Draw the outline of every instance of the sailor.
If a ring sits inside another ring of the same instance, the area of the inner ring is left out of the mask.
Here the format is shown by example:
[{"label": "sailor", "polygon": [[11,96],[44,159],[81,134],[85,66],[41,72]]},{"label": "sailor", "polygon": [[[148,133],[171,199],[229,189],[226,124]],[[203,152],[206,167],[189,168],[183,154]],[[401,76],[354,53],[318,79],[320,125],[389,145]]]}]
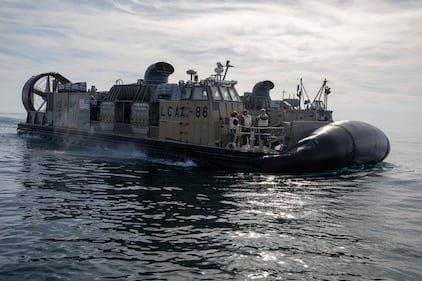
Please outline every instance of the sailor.
[{"label": "sailor", "polygon": [[244,110],[240,121],[242,126],[247,127],[245,128],[250,128],[252,124],[252,119],[248,112],[248,110]]},{"label": "sailor", "polygon": [[244,134],[243,133],[242,138],[243,144],[247,144],[249,142],[247,141],[251,130],[252,122],[252,118],[250,114],[249,116],[248,110],[244,109],[243,113],[240,118],[241,130]]},{"label": "sailor", "polygon": [[269,117],[264,108],[262,108],[260,113],[257,118],[258,123],[258,127],[267,127],[268,125],[268,123]]},{"label": "sailor", "polygon": [[269,121],[269,117],[265,109],[263,108],[262,107],[261,112],[257,117],[256,120],[257,118],[258,127],[260,127],[258,130],[258,140],[259,146],[260,146],[264,145],[266,141],[266,137],[265,136],[268,132],[266,131],[268,130],[263,128],[268,127]]},{"label": "sailor", "polygon": [[238,125],[239,125],[238,113],[235,111],[234,110],[231,114],[231,116],[229,122],[230,138],[230,142],[234,142],[236,141]]}]

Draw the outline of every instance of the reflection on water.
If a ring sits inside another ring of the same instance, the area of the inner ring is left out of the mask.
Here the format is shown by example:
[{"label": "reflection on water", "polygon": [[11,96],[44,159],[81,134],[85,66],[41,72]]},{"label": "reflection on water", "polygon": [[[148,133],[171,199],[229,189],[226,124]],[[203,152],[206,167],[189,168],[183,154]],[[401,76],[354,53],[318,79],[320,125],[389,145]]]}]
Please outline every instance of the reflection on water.
[{"label": "reflection on water", "polygon": [[[391,164],[384,164],[368,169],[344,170],[336,173],[300,176],[261,174],[203,170],[186,163],[169,163],[173,165],[142,160],[140,152],[112,150],[105,155],[99,151],[77,150],[65,150],[40,141],[15,138],[14,164],[1,169],[14,171],[6,177],[11,187],[8,195],[0,198],[2,211],[0,235],[0,280],[7,275],[8,280],[194,280],[198,279],[219,280],[265,280],[284,279],[301,280],[402,279],[415,280],[419,273],[417,263],[403,257],[404,252],[421,258],[421,251],[404,240],[391,236],[397,229],[389,230],[386,225],[386,219],[395,219],[379,199],[392,200],[378,185],[388,185],[388,176],[391,172]],[[416,246],[419,228],[409,222],[403,225],[412,234],[404,238]]]}]

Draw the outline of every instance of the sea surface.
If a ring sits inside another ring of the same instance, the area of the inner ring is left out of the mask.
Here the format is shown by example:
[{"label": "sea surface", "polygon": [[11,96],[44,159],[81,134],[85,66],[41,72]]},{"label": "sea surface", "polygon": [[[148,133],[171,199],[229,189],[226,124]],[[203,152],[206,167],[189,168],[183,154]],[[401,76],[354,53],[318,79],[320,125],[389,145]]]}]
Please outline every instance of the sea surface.
[{"label": "sea surface", "polygon": [[422,280],[422,140],[413,136],[397,132],[389,136],[393,150],[386,161],[372,168],[356,168],[321,174],[293,175],[248,173],[201,169],[188,162],[174,163],[159,159],[149,159],[140,151],[127,147],[105,150],[101,147],[85,148],[65,148],[35,138],[21,137],[16,134],[16,125],[26,117],[20,115],[2,114],[0,118],[0,280],[292,280]]}]

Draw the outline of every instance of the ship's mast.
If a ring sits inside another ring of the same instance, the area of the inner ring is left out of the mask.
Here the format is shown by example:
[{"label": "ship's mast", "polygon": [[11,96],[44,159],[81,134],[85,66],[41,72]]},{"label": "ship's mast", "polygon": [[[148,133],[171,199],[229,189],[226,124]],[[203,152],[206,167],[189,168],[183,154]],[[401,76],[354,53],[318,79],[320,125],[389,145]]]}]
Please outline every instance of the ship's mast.
[{"label": "ship's mast", "polygon": [[223,76],[222,80],[225,80],[226,74],[227,76],[228,68],[231,67],[235,67],[231,65],[230,66],[230,62],[228,59],[226,62],[225,68],[225,72]]},{"label": "ship's mast", "polygon": [[[299,109],[301,109],[301,102],[303,99],[303,102],[304,106],[310,103],[310,100],[306,90],[303,84],[302,78],[300,78],[300,82],[297,86],[297,95],[299,99]],[[305,101],[305,97],[306,95],[306,99]]]},{"label": "ship's mast", "polygon": [[316,102],[321,100],[321,96],[324,95],[323,109],[326,110],[327,110],[328,106],[327,105],[328,98],[328,94],[330,94],[331,90],[332,89],[327,86],[327,79],[324,79],[323,83],[317,94],[314,99],[313,103],[317,103]]},{"label": "ship's mast", "polygon": [[328,100],[328,94],[330,93],[330,89],[331,88],[327,87],[327,80],[325,77],[324,82],[324,110],[327,110],[328,106],[327,104]]}]

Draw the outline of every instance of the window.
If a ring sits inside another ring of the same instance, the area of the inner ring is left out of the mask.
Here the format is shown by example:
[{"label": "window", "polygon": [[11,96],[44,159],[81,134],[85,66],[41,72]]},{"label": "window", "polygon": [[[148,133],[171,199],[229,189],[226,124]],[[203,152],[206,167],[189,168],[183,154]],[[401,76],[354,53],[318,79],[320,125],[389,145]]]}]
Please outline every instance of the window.
[{"label": "window", "polygon": [[190,99],[191,93],[192,88],[188,87],[185,87],[183,90],[182,96],[181,99]]},{"label": "window", "polygon": [[214,99],[212,100],[222,100],[222,99],[219,92],[218,88],[215,86],[211,86],[210,89],[212,98]]},{"label": "window", "polygon": [[230,87],[229,89],[228,87],[229,93],[233,101],[241,101],[239,96],[235,88],[234,87]]},{"label": "window", "polygon": [[232,100],[229,94],[228,89],[227,87],[221,86],[219,87],[222,94],[224,100],[226,101],[230,101]]},{"label": "window", "polygon": [[193,90],[192,99],[195,100],[208,100],[208,96],[205,88],[201,87],[195,87],[191,90]]}]

